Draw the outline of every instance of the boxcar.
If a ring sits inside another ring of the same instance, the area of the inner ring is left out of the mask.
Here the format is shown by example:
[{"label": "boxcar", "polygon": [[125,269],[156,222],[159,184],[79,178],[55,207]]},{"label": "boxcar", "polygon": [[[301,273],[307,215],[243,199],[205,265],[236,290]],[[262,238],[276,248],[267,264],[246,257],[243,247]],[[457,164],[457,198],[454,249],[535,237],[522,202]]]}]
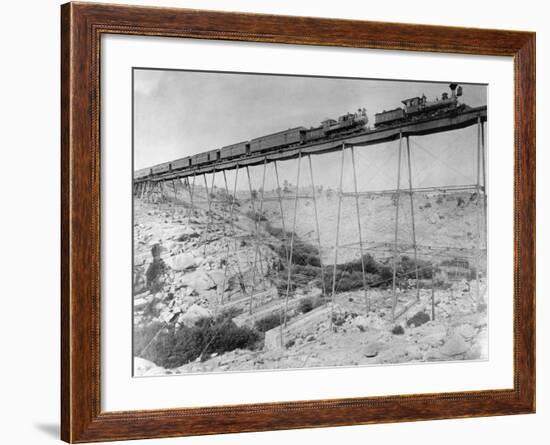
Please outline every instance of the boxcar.
[{"label": "boxcar", "polygon": [[175,170],[179,170],[189,168],[191,165],[191,158],[189,157],[185,157],[176,160],[172,162],[172,169]]},{"label": "boxcar", "polygon": [[405,119],[405,111],[401,108],[397,108],[395,109],[378,113],[375,114],[375,127],[382,125],[389,125],[395,122],[400,120]]},{"label": "boxcar", "polygon": [[144,168],[146,169],[141,169],[134,172],[134,179],[140,179],[144,178],[148,176],[150,172],[150,168]]},{"label": "boxcar", "polygon": [[248,141],[244,141],[226,146],[221,149],[221,159],[229,159],[235,157],[244,155],[247,153],[247,149]]},{"label": "boxcar", "polygon": [[212,150],[207,153],[208,155],[208,159],[211,163],[220,159],[220,150]]},{"label": "boxcar", "polygon": [[164,173],[169,172],[171,168],[171,164],[170,162],[166,162],[152,167],[152,174],[160,174]]},{"label": "boxcar", "polygon": [[303,140],[306,129],[303,127],[297,127],[257,138],[250,140],[250,152],[257,152],[267,150],[278,147],[282,147],[302,142]]},{"label": "boxcar", "polygon": [[195,165],[193,166],[204,164],[209,162],[209,153],[207,152],[203,152],[205,153],[200,153],[192,157],[192,165]]}]

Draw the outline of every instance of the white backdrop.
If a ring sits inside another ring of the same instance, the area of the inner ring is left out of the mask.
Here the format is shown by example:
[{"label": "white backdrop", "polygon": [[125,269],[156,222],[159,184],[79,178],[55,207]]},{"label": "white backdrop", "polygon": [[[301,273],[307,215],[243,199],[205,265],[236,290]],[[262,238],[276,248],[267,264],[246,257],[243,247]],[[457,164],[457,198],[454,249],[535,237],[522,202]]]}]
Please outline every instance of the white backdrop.
[{"label": "white backdrop", "polygon": [[[59,164],[59,2],[54,0],[31,1],[9,3],[3,6],[2,51],[5,57],[0,76],[2,88],[1,142],[4,171],[3,175],[2,266],[3,297],[2,314],[2,405],[3,423],[2,438],[5,443],[28,443],[39,444],[56,441],[59,403]],[[516,443],[529,436],[531,444],[545,443],[550,413],[548,374],[550,370],[546,341],[550,334],[549,323],[544,323],[543,315],[550,312],[544,297],[550,287],[544,282],[543,271],[548,268],[549,237],[539,223],[538,244],[539,275],[538,302],[538,411],[537,415],[481,419],[472,419],[264,433],[181,439],[155,440],[148,443],[254,444],[260,441],[267,444],[312,442],[317,443],[347,442],[351,444],[369,442],[437,444],[444,440],[447,444],[480,443],[491,440],[501,444]],[[443,3],[439,1],[411,2],[396,0],[392,2],[356,2],[349,0],[334,2],[275,0],[254,1],[236,0],[137,1],[132,3],[301,15],[311,15],[391,21],[536,30],[538,34],[538,79],[544,79],[549,64],[548,47],[550,40],[542,2],[525,0],[519,10],[516,3],[499,2],[497,11],[491,4],[466,0],[459,3]],[[538,122],[548,121],[548,87],[542,80],[538,86]],[[542,193],[550,186],[548,175],[540,174],[539,179],[539,196],[538,221],[546,221],[549,210]],[[550,159],[544,147],[549,147],[548,138],[539,125],[538,144],[539,172]]]}]

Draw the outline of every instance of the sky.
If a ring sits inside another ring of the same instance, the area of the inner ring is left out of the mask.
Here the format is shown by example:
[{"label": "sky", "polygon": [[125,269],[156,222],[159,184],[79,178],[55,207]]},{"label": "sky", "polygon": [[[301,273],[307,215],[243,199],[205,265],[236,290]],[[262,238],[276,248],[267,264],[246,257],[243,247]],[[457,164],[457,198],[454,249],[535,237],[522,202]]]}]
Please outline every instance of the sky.
[{"label": "sky", "polygon": [[[402,106],[401,100],[425,94],[429,100],[449,91],[448,82],[431,82],[291,76],[256,74],[134,69],[134,169],[139,169],[293,127],[300,126],[318,126],[324,118],[331,118],[366,107],[370,125],[374,126],[374,113]],[[411,159],[416,187],[447,184],[454,185],[475,182],[475,161],[476,133],[475,126],[466,129],[435,135],[411,138]],[[383,144],[355,149],[356,167],[360,188],[378,189],[393,188],[397,177],[397,142]],[[340,154],[333,153],[313,157],[315,183],[329,187],[338,186]],[[487,104],[487,85],[464,84],[461,101],[473,107]],[[296,182],[297,161],[281,162],[281,181]],[[261,181],[262,167],[251,168],[254,182]],[[309,167],[305,160],[301,164],[305,181],[309,181]],[[345,160],[345,171],[349,172],[351,156],[348,150]],[[268,173],[265,189],[276,187]],[[352,175],[346,174],[344,183],[349,183]]]}]

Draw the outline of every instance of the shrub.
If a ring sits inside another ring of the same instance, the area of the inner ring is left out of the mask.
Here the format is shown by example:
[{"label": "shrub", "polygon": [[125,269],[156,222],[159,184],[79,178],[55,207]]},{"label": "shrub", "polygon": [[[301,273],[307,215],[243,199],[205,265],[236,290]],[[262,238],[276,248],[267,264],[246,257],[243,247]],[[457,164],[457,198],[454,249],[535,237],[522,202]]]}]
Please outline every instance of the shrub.
[{"label": "shrub", "polygon": [[304,314],[309,312],[314,309],[314,304],[313,299],[309,298],[307,298],[300,301],[298,306],[298,310],[299,312]]},{"label": "shrub", "polygon": [[393,335],[403,335],[405,331],[401,325],[397,325],[393,327],[391,331]]},{"label": "shrub", "polygon": [[414,316],[407,320],[406,324],[408,325],[406,326],[412,326],[417,327],[430,321],[430,316],[426,313],[422,311],[418,311]]},{"label": "shrub", "polygon": [[341,326],[345,323],[346,319],[346,318],[345,314],[341,313],[333,313],[332,316],[332,322],[334,326]]},{"label": "shrub", "polygon": [[306,298],[300,301],[299,305],[298,306],[298,310],[299,312],[304,314],[309,312],[316,308],[321,306],[325,303],[325,299],[322,297],[318,297],[314,298]]},{"label": "shrub", "polygon": [[160,291],[163,287],[167,279],[168,266],[165,263],[160,257],[155,257],[152,262],[149,266],[146,272],[147,287],[150,291],[154,293]]},{"label": "shrub", "polygon": [[281,318],[279,313],[272,314],[257,320],[255,323],[255,329],[260,332],[265,332],[270,330],[280,325],[281,323]]},{"label": "shrub", "polygon": [[246,212],[246,216],[247,216],[254,221],[267,221],[267,217],[262,213],[261,213],[258,211],[256,211],[250,210]]},{"label": "shrub", "polygon": [[[228,315],[224,314],[215,319],[205,318],[198,320],[195,326],[190,327],[184,326],[177,329],[173,326],[168,326],[160,331],[147,349],[142,352],[136,346],[135,351],[144,358],[152,361],[158,365],[168,368],[172,368],[180,366],[200,358],[204,358],[213,353],[222,353],[238,349],[253,349],[258,343],[261,338],[259,333],[253,329],[246,327],[237,327]],[[145,337],[142,333],[137,336],[141,345]]]}]

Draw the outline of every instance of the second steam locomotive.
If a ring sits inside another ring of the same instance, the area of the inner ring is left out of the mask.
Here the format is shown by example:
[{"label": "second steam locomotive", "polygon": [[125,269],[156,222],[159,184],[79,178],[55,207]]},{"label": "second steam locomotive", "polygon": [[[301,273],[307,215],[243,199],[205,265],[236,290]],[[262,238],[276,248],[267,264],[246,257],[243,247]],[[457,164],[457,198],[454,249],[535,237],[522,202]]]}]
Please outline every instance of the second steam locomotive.
[{"label": "second steam locomotive", "polygon": [[403,100],[403,107],[375,114],[374,130],[367,127],[368,119],[365,108],[360,109],[355,113],[350,113],[340,116],[337,120],[329,119],[322,121],[320,126],[307,129],[301,126],[255,138],[249,141],[244,141],[228,145],[221,148],[182,158],[137,171],[134,179],[142,179],[152,175],[163,174],[172,171],[186,169],[220,161],[228,160],[261,152],[268,152],[338,137],[343,137],[365,131],[374,131],[400,126],[409,122],[413,123],[450,115],[455,115],[470,108],[457,100],[462,94],[462,87],[453,82],[449,86],[451,94],[444,92],[441,97],[429,102],[424,95]]}]

